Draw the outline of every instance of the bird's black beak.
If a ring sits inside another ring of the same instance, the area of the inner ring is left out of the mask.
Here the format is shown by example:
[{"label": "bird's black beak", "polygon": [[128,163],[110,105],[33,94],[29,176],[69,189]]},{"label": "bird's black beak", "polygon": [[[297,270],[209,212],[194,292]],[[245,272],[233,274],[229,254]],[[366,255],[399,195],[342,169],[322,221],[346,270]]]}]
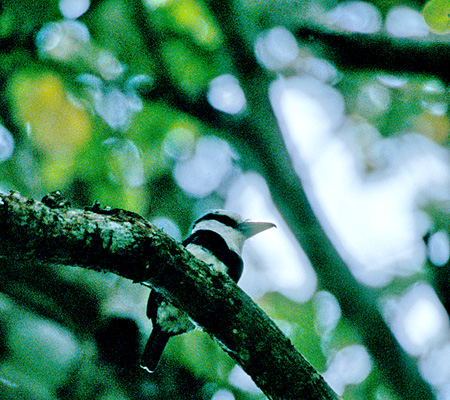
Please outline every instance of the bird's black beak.
[{"label": "bird's black beak", "polygon": [[276,226],[275,224],[268,222],[250,222],[246,221],[244,222],[243,222],[238,225],[239,231],[243,233],[243,235],[247,238],[251,237],[259,233]]}]

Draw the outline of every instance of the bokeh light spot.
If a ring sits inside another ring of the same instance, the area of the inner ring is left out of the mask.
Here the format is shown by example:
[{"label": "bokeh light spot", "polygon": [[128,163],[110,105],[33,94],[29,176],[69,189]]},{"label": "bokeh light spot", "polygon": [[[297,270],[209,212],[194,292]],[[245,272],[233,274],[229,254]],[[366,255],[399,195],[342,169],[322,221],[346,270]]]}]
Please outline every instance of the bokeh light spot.
[{"label": "bokeh light spot", "polygon": [[330,333],[337,325],[341,317],[341,309],[339,304],[336,298],[330,292],[324,291],[320,291],[315,294],[313,298],[313,302],[314,308],[316,312],[316,329],[320,335],[325,335]]},{"label": "bokeh light spot", "polygon": [[6,160],[10,158],[14,150],[15,146],[13,137],[9,131],[2,125],[0,123],[0,162],[6,161]]},{"label": "bokeh light spot", "polygon": [[256,40],[255,47],[255,53],[260,63],[270,70],[276,70],[285,68],[297,58],[299,54],[299,50],[297,42],[294,36],[285,27],[276,27],[260,34]]},{"label": "bokeh light spot", "polygon": [[109,171],[109,177],[114,183],[127,185],[131,187],[138,187],[145,183],[145,176],[143,163],[140,152],[135,143],[130,140],[115,138],[109,138],[104,141],[103,145],[105,149],[105,158],[107,162]]},{"label": "bokeh light spot", "polygon": [[444,339],[449,337],[450,333],[449,319],[447,314],[432,288],[427,284],[421,283],[415,285],[410,289],[400,298],[389,300],[384,307],[384,312],[398,341],[408,353],[418,356],[424,354],[435,345]]},{"label": "bokeh light spot", "polygon": [[66,18],[71,19],[75,19],[83,15],[88,9],[90,5],[90,0],[59,0],[59,8],[62,15]]},{"label": "bokeh light spot", "polygon": [[352,384],[358,384],[364,381],[369,374],[372,368],[370,357],[365,347],[360,345],[350,345],[338,351],[330,361],[327,369],[323,374],[323,376],[330,386],[340,395],[342,395],[347,385]]},{"label": "bokeh light spot", "polygon": [[209,103],[215,108],[219,110],[233,115],[239,113],[245,109],[246,103],[245,95],[236,78],[232,75],[226,74],[213,79],[209,85],[209,90],[207,95]]},{"label": "bokeh light spot", "polygon": [[425,22],[421,13],[408,7],[401,6],[399,7],[393,7],[388,13],[386,17],[385,26],[387,32],[396,37],[426,37],[429,33],[429,29]]},{"label": "bokeh light spot", "polygon": [[211,193],[219,187],[226,176],[232,172],[232,165],[233,153],[227,142],[215,137],[203,137],[198,140],[195,152],[192,157],[186,160],[178,162],[175,166],[174,171],[174,177],[180,187],[188,193],[196,197],[203,197]]},{"label": "bokeh light spot", "polygon": [[431,262],[432,263],[437,266],[442,266],[449,262],[450,254],[450,249],[449,238],[447,233],[443,231],[439,231],[434,234],[429,238],[428,245],[428,256]]},{"label": "bokeh light spot", "polygon": [[382,21],[380,13],[376,7],[368,2],[360,1],[347,1],[339,4],[332,10],[327,13],[325,23],[331,27],[341,29],[346,31],[362,33],[376,33],[381,29]]},{"label": "bokeh light spot", "polygon": [[66,61],[76,56],[81,44],[89,42],[90,38],[90,35],[86,25],[78,21],[70,20],[65,20],[58,22],[52,22],[45,24],[36,36],[36,44],[41,54],[48,56],[61,61]]}]

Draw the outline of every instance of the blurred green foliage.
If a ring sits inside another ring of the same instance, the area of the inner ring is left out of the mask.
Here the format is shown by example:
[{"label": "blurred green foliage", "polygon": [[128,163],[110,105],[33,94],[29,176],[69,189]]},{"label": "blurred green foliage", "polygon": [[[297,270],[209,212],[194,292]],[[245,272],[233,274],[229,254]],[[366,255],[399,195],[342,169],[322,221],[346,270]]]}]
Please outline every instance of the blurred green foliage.
[{"label": "blurred green foliage", "polygon": [[[211,79],[223,73],[233,73],[227,39],[205,2],[192,0],[144,1],[96,0],[79,20],[88,28],[91,40],[84,42],[78,38],[60,45],[70,51],[65,55],[55,55],[54,51],[37,47],[36,36],[49,23],[62,20],[57,1],[2,1],[0,12],[0,120],[13,134],[16,144],[14,156],[0,165],[1,190],[17,189],[25,195],[38,198],[53,190],[61,190],[79,208],[96,200],[103,204],[135,211],[150,219],[161,216],[171,218],[186,234],[200,203],[218,205],[223,203],[223,193],[213,193],[206,199],[191,197],[178,186],[173,176],[173,168],[177,160],[164,149],[169,139],[189,153],[196,139],[213,134],[226,135],[183,109],[204,97]],[[150,378],[129,365],[126,373],[100,361],[93,351],[95,326],[82,333],[71,321],[77,313],[72,309],[60,323],[70,332],[74,332],[84,355],[59,387],[49,389],[39,373],[28,383],[24,394],[3,387],[0,380],[0,394],[5,398],[68,399],[103,398],[210,398],[218,388],[226,388],[232,391],[236,399],[259,399],[263,396],[234,388],[226,379],[234,364],[213,340],[198,331],[172,341],[160,371]],[[435,113],[433,108],[447,102],[447,90],[437,77],[406,75],[396,76],[400,83],[386,84],[387,77],[382,73],[353,71],[343,74],[337,86],[346,101],[347,113],[374,124],[386,138],[412,129],[440,144],[447,145],[450,126],[447,113]],[[316,328],[317,321],[312,301],[300,305],[277,293],[268,293],[258,302],[275,321],[286,328],[294,344],[319,371],[324,372],[328,355],[350,344],[363,344],[360,335],[347,320],[342,319],[327,337],[322,337]],[[359,385],[349,387],[344,399],[395,399],[375,366],[368,379]],[[114,285],[108,286],[107,293],[98,288],[110,284],[107,278],[94,278],[87,273],[69,272],[61,278],[55,270],[54,286],[70,283],[74,287],[91,282],[98,292],[92,297],[104,302],[115,293]],[[430,0],[422,11],[425,19],[434,32],[448,33],[448,1]],[[133,98],[128,98],[129,112],[122,123],[113,126],[107,118],[117,118],[119,97],[106,97],[116,89],[123,94],[133,78],[142,74],[149,78],[142,87],[133,88]],[[14,364],[6,364],[0,370],[0,376],[21,383],[28,380],[27,371],[15,370]],[[276,4],[260,2],[258,14],[248,16],[253,22],[246,29],[264,22]],[[80,75],[101,76],[104,85],[99,92],[80,83]],[[42,286],[27,288],[30,292],[21,306],[26,309],[36,293],[49,303]],[[139,316],[144,320],[146,290],[137,290],[135,306],[142,309]],[[39,303],[34,310],[38,315],[47,317],[44,304]],[[142,184],[130,184],[140,173],[139,167],[143,172]],[[315,54],[317,47],[304,47],[304,53]],[[170,99],[175,90],[177,101],[187,100],[183,106]],[[18,293],[4,289],[14,299]],[[118,140],[107,146],[105,141],[112,138]],[[116,74],[114,78],[106,79],[107,73]],[[137,98],[142,101],[142,106],[134,104]],[[261,32],[251,32],[255,38]],[[142,337],[149,332],[144,327]],[[132,142],[136,147],[125,147]]]}]

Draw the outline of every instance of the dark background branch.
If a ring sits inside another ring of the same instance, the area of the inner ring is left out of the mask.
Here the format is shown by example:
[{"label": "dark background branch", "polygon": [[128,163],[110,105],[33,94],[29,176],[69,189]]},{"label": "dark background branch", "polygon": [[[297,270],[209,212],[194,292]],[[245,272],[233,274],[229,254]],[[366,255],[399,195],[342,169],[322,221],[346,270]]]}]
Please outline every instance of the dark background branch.
[{"label": "dark background branch", "polygon": [[327,58],[342,70],[347,71],[367,70],[372,71],[380,70],[397,74],[414,73],[432,75],[441,79],[448,84],[450,80],[448,66],[450,62],[450,42],[446,40],[421,38],[396,38],[381,34],[369,34],[338,32],[318,26],[300,26],[294,28],[294,33],[297,39],[302,43],[322,46],[323,52],[327,54]]},{"label": "dark background branch", "polygon": [[[315,214],[310,203],[311,199],[305,192],[301,180],[293,168],[268,99],[268,88],[273,77],[256,62],[254,55],[240,33],[239,19],[228,1],[209,1],[209,6],[221,26],[227,40],[225,48],[229,57],[233,62],[233,72],[238,78],[246,94],[248,111],[240,118],[231,117],[212,108],[206,100],[206,95],[196,100],[183,95],[166,74],[151,95],[154,100],[159,97],[181,111],[198,119],[209,126],[239,149],[245,165],[256,167],[267,183],[275,204],[307,255],[318,276],[321,287],[333,293],[339,301],[344,315],[356,326],[373,358],[394,390],[404,398],[434,399],[430,386],[422,379],[414,361],[399,345],[383,318],[376,304],[376,298],[371,291],[362,287],[351,274],[342,256],[337,250],[339,243],[332,243]],[[370,53],[371,45],[377,42],[381,48],[388,42],[394,44],[399,59],[404,58],[406,50],[402,49],[398,40],[374,39],[368,35],[349,35],[302,28],[297,33],[299,38],[317,42],[322,40],[332,48],[331,54],[341,58],[341,62],[350,69],[359,67],[366,69],[371,62],[359,58],[361,47],[372,59],[378,57],[378,53]],[[383,52],[374,67],[385,68],[390,65],[393,71],[403,65],[387,59],[388,53]],[[337,46],[347,45],[344,50]],[[421,64],[416,59],[416,68]],[[351,60],[349,52],[355,56]],[[388,346],[389,352],[383,351]]]}]

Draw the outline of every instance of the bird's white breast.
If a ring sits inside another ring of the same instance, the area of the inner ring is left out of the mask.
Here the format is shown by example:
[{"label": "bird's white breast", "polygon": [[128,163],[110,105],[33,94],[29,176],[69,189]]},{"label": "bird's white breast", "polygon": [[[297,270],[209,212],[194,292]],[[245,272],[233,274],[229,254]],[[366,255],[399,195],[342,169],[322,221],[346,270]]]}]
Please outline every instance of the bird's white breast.
[{"label": "bird's white breast", "polygon": [[215,270],[223,273],[227,273],[227,267],[213,255],[202,247],[198,245],[190,243],[186,248],[189,252],[197,258],[209,265]]}]

